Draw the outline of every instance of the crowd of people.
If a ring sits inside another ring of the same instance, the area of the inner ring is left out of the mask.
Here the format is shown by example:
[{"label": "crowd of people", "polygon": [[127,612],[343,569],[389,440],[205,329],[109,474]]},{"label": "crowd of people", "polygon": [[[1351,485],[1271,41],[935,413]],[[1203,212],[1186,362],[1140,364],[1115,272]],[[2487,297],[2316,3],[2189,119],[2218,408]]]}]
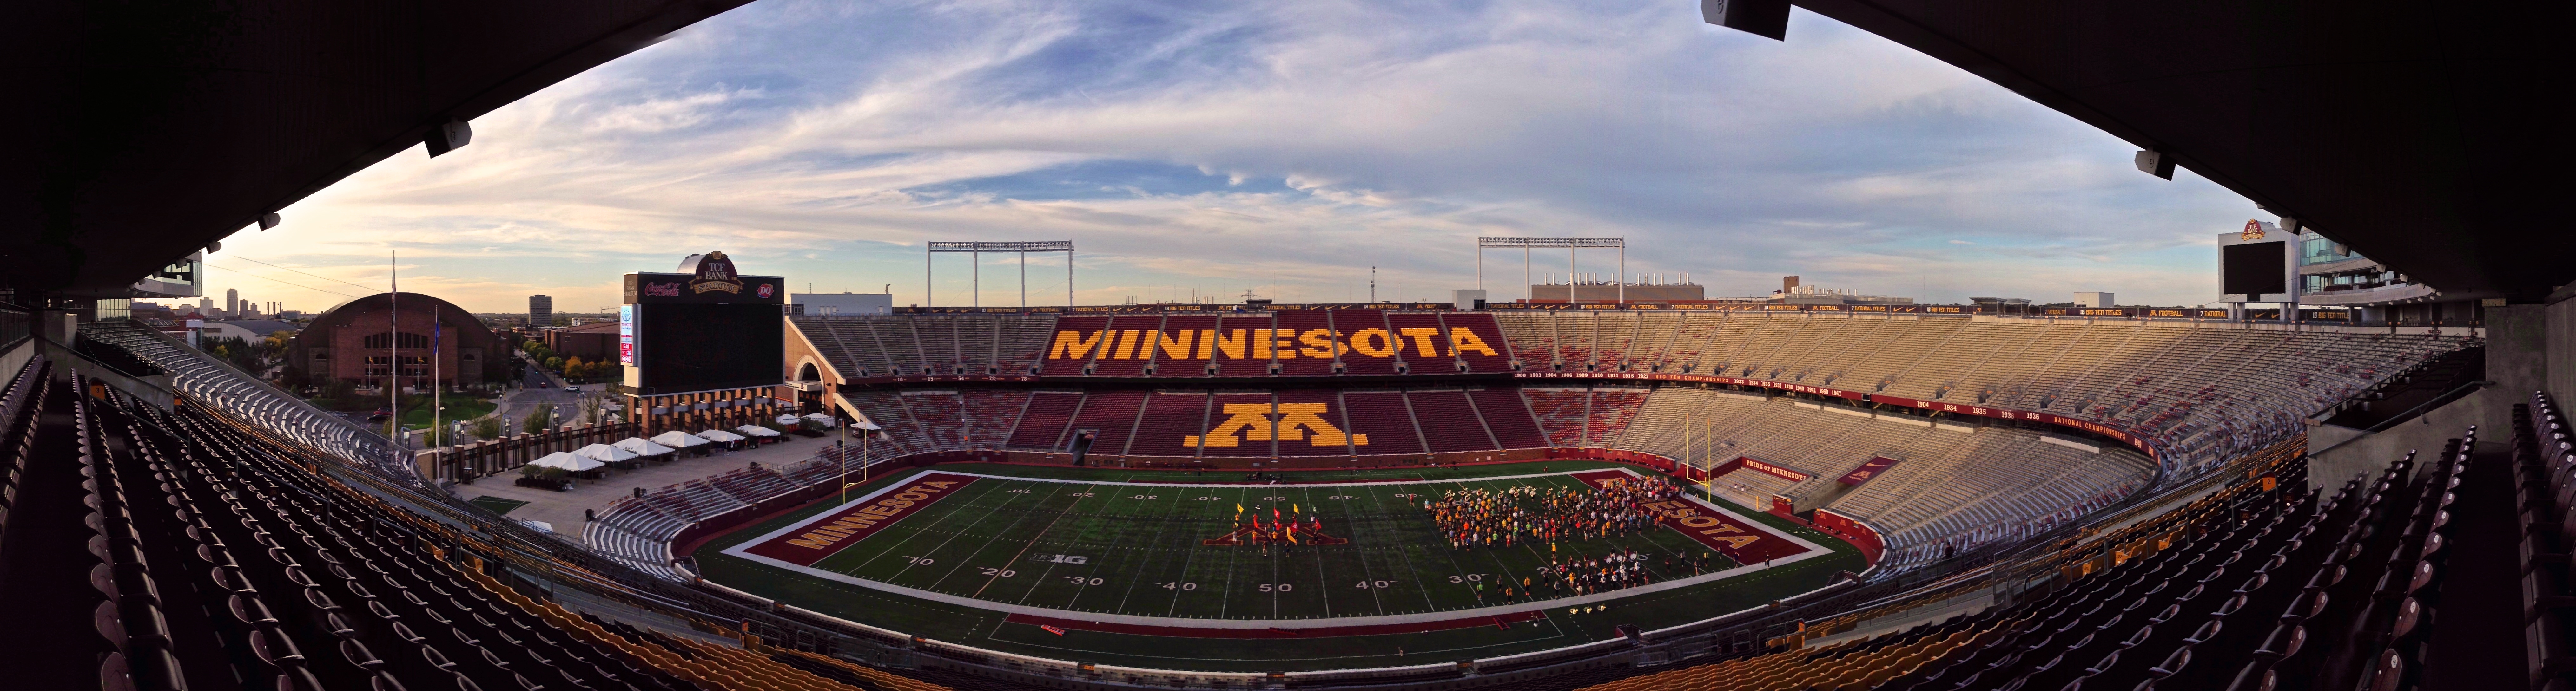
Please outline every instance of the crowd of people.
[{"label": "crowd of people", "polygon": [[1423,507],[1452,548],[1509,547],[1539,543],[1588,540],[1608,536],[1627,535],[1655,528],[1655,513],[1644,506],[1678,497],[1682,490],[1667,482],[1639,479],[1596,487],[1542,487],[1523,485],[1502,489],[1472,488],[1446,491],[1438,498],[1424,499]]}]

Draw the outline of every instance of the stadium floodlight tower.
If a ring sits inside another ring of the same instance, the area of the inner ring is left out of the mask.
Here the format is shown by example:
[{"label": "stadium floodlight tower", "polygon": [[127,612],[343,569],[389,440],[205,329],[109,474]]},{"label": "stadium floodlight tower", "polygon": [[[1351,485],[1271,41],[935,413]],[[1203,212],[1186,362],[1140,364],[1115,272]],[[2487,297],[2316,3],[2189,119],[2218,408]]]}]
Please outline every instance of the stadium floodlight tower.
[{"label": "stadium floodlight tower", "polygon": [[1067,274],[1068,308],[1074,304],[1073,242],[1061,241],[996,242],[986,241],[928,242],[925,260],[925,291],[923,307],[931,307],[931,268],[930,259],[938,253],[969,253],[973,257],[970,272],[973,295],[971,305],[980,308],[980,254],[984,252],[1016,252],[1020,255],[1021,271],[1020,307],[1027,308],[1027,253],[1033,251],[1046,252],[1063,251],[1067,257]]},{"label": "stadium floodlight tower", "polygon": [[1484,248],[1522,247],[1525,252],[1525,285],[1534,285],[1530,280],[1532,247],[1563,247],[1569,250],[1568,304],[1576,303],[1579,295],[1574,282],[1575,253],[1580,248],[1617,248],[1619,273],[1616,279],[1617,302],[1624,303],[1624,237],[1479,237],[1477,241],[1478,273],[1478,289],[1484,289]]}]

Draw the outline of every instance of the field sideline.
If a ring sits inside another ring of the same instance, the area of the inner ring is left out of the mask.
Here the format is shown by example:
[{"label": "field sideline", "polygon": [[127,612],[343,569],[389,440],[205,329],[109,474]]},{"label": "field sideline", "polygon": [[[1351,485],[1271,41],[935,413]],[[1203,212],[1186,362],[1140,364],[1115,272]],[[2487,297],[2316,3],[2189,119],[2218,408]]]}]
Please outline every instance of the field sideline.
[{"label": "field sideline", "polygon": [[[935,501],[905,501],[901,516],[817,552],[811,561],[782,561],[757,554],[795,538],[851,509],[832,499],[712,540],[694,553],[710,580],[856,621],[981,647],[1143,666],[1215,669],[1259,661],[1243,671],[1348,667],[1351,659],[1387,658],[1364,664],[1415,664],[1410,655],[1463,652],[1482,657],[1598,640],[1617,622],[1662,627],[1750,607],[1826,584],[1832,573],[1861,567],[1856,551],[1844,543],[1738,507],[1719,506],[1757,531],[1790,538],[1807,554],[1715,573],[1734,564],[1718,556],[1705,574],[1664,557],[1712,551],[1672,528],[1555,544],[1554,558],[1572,560],[1632,549],[1646,557],[1655,584],[1577,597],[1545,589],[1535,602],[1520,583],[1552,558],[1547,544],[1452,549],[1420,508],[1421,497],[1457,488],[1580,485],[1573,473],[1626,468],[1609,462],[1553,461],[1479,466],[1291,474],[1296,481],[1360,484],[1197,484],[1241,479],[1242,474],[961,464],[901,471],[854,490],[850,508],[901,496]],[[1325,533],[1348,544],[1262,547],[1202,544],[1235,528],[1238,505],[1247,514],[1318,517]],[[1251,641],[1145,635],[1128,623],[1280,631],[1285,640]],[[1451,625],[1397,635],[1332,635],[1301,639],[1292,629],[1444,621]],[[1459,618],[1500,616],[1523,621],[1513,626],[1457,625]],[[1058,634],[1037,627],[1040,621],[1100,626]],[[919,484],[924,477],[954,483],[953,493]]]}]

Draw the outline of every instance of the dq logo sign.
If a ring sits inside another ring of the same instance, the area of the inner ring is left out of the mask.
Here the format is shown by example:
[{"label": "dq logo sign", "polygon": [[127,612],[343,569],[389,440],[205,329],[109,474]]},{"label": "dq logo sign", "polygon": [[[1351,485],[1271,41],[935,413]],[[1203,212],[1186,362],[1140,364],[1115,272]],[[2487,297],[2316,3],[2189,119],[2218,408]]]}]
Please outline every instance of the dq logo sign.
[{"label": "dq logo sign", "polygon": [[1327,359],[1352,353],[1375,358],[1400,357],[1409,345],[1420,358],[1453,357],[1466,351],[1499,358],[1499,352],[1469,328],[1450,328],[1444,338],[1440,327],[1406,327],[1392,332],[1383,328],[1365,328],[1346,335],[1331,329],[1313,329],[1300,332],[1290,329],[1180,330],[1176,331],[1134,330],[1081,332],[1073,330],[1057,331],[1046,358],[1088,360],[1096,354],[1100,360],[1153,359],[1157,350],[1164,360],[1209,360],[1221,355],[1229,359],[1289,359],[1300,357]]},{"label": "dq logo sign", "polygon": [[1366,434],[1347,434],[1319,416],[1327,410],[1327,403],[1280,403],[1275,406],[1280,418],[1275,422],[1268,416],[1274,412],[1272,404],[1250,404],[1224,404],[1224,412],[1230,417],[1210,430],[1205,436],[1187,435],[1182,444],[1189,447],[1236,447],[1243,441],[1309,441],[1317,447],[1369,444]]}]

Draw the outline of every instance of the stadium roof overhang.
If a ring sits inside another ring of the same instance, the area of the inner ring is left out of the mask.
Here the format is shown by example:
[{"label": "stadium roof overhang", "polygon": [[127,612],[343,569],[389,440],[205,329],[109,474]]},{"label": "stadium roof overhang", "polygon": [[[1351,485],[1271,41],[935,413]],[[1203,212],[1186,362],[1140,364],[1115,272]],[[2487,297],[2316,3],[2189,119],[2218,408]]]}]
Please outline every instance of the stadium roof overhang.
[{"label": "stadium roof overhang", "polygon": [[2534,299],[2576,279],[2576,233],[2567,232],[2572,132],[2566,111],[2554,106],[2576,79],[2562,32],[2576,16],[2576,3],[2482,0],[2442,3],[2210,0],[2138,3],[2095,0],[1795,0],[1795,4],[1939,58],[2146,149],[2169,153],[2188,169],[2449,294],[2469,293]]},{"label": "stadium roof overhang", "polygon": [[671,32],[742,4],[748,0],[632,0],[327,2],[297,0],[247,3],[29,3],[11,7],[0,27],[0,57],[10,104],[0,110],[0,130],[12,139],[0,186],[0,287],[70,297],[121,297],[136,280],[380,160],[420,145],[434,127],[474,117],[653,42]]}]

